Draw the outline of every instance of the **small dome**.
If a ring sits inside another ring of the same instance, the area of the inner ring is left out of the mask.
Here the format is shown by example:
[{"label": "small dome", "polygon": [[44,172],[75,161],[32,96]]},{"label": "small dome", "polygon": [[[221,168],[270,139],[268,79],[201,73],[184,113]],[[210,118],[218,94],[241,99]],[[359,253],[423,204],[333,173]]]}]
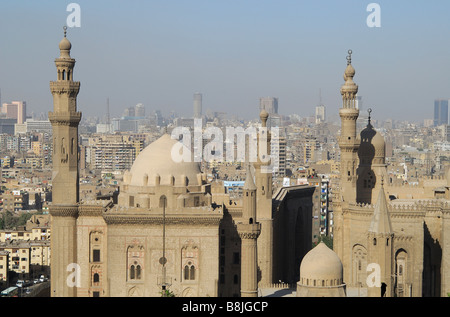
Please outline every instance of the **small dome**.
[{"label": "small dome", "polygon": [[375,151],[375,157],[385,157],[385,141],[383,136],[378,132],[377,132],[373,138],[372,141]]},{"label": "small dome", "polygon": [[262,109],[260,113],[260,119],[262,120],[266,120],[269,116],[268,112],[264,109]]},{"label": "small dome", "polygon": [[305,255],[301,263],[300,270],[300,279],[321,280],[335,280],[342,281],[343,275],[343,267],[342,263],[336,253],[329,248],[321,241],[319,244]]},{"label": "small dome", "polygon": [[62,50],[66,51],[70,51],[72,46],[70,41],[64,36],[64,37],[59,44],[59,49]]},{"label": "small dome", "polygon": [[[160,185],[170,185],[173,176],[178,184],[180,177],[186,177],[189,185],[200,185],[198,177],[201,172],[199,162],[193,162],[192,153],[188,148],[182,145],[179,141],[174,139],[168,134],[164,134],[162,137],[149,145],[139,154],[130,170],[131,178],[128,185],[143,186],[144,174],[147,181],[147,185],[154,186],[156,177],[160,178]],[[188,153],[192,162],[177,162],[172,155],[173,149],[179,149],[173,146],[180,145],[183,151],[180,156],[184,153]]]},{"label": "small dome", "polygon": [[353,78],[355,75],[355,71],[354,67],[350,64],[349,64],[346,69],[344,75],[344,79],[346,80],[350,78]]}]

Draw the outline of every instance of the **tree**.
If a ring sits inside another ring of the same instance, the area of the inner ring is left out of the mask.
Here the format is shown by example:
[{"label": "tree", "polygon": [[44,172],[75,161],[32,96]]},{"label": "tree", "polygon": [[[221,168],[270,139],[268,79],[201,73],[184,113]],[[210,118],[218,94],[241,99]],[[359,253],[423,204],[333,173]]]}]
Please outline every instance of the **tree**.
[{"label": "tree", "polygon": [[318,242],[319,244],[322,240],[325,244],[325,245],[331,249],[333,249],[333,238],[328,236],[323,236],[321,235],[318,240]]}]

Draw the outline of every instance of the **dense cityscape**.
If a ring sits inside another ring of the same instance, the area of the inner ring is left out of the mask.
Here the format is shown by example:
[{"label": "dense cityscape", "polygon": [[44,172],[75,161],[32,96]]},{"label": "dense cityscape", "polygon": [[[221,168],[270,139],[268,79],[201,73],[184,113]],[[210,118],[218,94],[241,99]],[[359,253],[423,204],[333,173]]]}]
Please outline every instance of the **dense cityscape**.
[{"label": "dense cityscape", "polygon": [[[3,288],[20,280],[37,281],[41,276],[49,276],[50,252],[50,230],[48,208],[52,201],[52,127],[45,115],[27,114],[26,101],[3,102],[0,121],[1,174],[2,184],[0,206],[2,214],[1,225],[1,251],[22,254],[3,263],[1,275]],[[166,131],[178,126],[194,127],[194,118],[201,119],[204,126],[213,125],[224,129],[228,127],[248,127],[256,124],[258,120],[246,121],[233,114],[204,111],[200,92],[193,97],[193,116],[189,118],[178,117],[174,112],[164,117],[159,110],[146,110],[143,104],[125,107],[122,118],[108,118],[108,99],[104,105],[106,114],[104,118],[88,117],[80,122],[80,200],[105,199],[116,196],[125,171],[131,168],[136,158],[143,149],[156,140]],[[273,171],[274,192],[280,187],[293,185],[308,184],[315,187],[312,229],[312,240],[315,246],[321,239],[332,244],[333,230],[333,189],[338,186],[340,153],[337,138],[340,132],[340,123],[327,118],[326,112],[327,106],[319,103],[310,107],[316,112],[303,117],[298,114],[282,115],[277,112],[283,108],[277,97],[262,97],[259,104],[255,104],[255,113],[268,108],[270,125],[279,128],[280,139],[273,142],[272,155],[278,158],[277,166]],[[449,164],[450,132],[448,121],[448,100],[430,101],[430,117],[421,122],[412,122],[391,120],[379,121],[373,113],[371,123],[385,136],[389,181],[398,186],[424,186],[431,180],[445,180],[445,166]],[[241,162],[210,161],[201,162],[209,181],[221,182],[232,197],[240,197],[245,179],[245,168]],[[358,96],[358,108],[362,114],[357,124],[360,130],[367,124],[369,113],[365,108],[363,98]],[[428,191],[438,190],[429,186]]]},{"label": "dense cityscape", "polygon": [[[222,107],[215,104],[207,88],[189,92],[181,107],[171,107],[161,101],[150,104],[141,95],[127,102],[116,100],[114,88],[99,102],[81,100],[82,92],[94,90],[93,73],[86,72],[91,57],[75,34],[80,5],[72,2],[66,9],[74,12],[51,45],[55,55],[47,58],[52,75],[39,77],[39,82],[50,83],[45,92],[54,104],[48,106],[11,88],[0,88],[0,297],[96,297],[265,298],[236,304],[226,303],[226,311],[264,311],[270,304],[269,297],[301,298],[310,297],[450,297],[450,241],[447,235],[450,229],[450,136],[449,97],[435,95],[420,107],[426,116],[417,120],[398,118],[374,101],[374,89],[383,85],[370,83],[369,57],[349,47],[336,58],[330,58],[330,81],[325,84],[340,98],[324,98],[322,88],[317,81],[305,90],[316,91],[317,101],[298,100],[298,110],[293,110],[282,94],[253,95],[253,103],[240,110],[239,104]],[[180,311],[189,312],[225,310],[211,301],[197,302],[181,301]],[[367,5],[367,28],[380,28],[379,3]],[[127,96],[129,87],[118,93]]]}]

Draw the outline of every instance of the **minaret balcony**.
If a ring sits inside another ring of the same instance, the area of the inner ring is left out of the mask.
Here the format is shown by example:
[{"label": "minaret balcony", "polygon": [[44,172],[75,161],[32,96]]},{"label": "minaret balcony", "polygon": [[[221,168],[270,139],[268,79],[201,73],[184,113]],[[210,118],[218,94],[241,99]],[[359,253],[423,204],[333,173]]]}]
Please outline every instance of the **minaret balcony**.
[{"label": "minaret balcony", "polygon": [[250,224],[242,223],[238,223],[237,226],[237,230],[241,239],[257,239],[259,236],[261,232],[261,224],[259,223],[248,223]]},{"label": "minaret balcony", "polygon": [[48,115],[49,121],[53,124],[78,124],[81,120],[82,113],[80,112],[49,112]]},{"label": "minaret balcony", "polygon": [[67,80],[65,81],[54,81],[50,82],[50,89],[52,94],[68,94],[75,97],[78,93],[80,88],[80,82],[76,82]]}]

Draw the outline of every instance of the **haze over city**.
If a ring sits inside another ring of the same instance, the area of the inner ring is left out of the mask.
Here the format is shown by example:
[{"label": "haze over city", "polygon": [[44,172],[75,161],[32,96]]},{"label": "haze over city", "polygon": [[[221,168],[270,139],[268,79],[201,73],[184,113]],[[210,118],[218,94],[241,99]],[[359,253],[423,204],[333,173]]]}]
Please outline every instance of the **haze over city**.
[{"label": "haze over city", "polygon": [[[179,115],[192,115],[192,96],[197,91],[203,94],[204,110],[222,111],[247,118],[257,118],[258,98],[266,96],[279,97],[279,114],[312,115],[320,100],[319,91],[330,118],[336,116],[341,103],[340,88],[347,49],[353,49],[352,62],[357,71],[355,79],[359,85],[365,108],[372,107],[375,119],[415,120],[420,122],[433,116],[433,101],[438,98],[449,98],[450,46],[447,41],[450,29],[447,14],[450,5],[449,1],[377,1],[381,8],[381,27],[368,27],[366,23],[368,1],[185,1],[80,1],[81,26],[67,29],[74,47],[71,54],[78,61],[74,77],[83,83],[77,100],[84,116],[102,116],[106,109],[106,98],[110,99],[111,116],[120,116],[125,108],[142,102],[148,110],[176,111]],[[52,97],[48,90],[48,82],[55,79],[53,63],[58,54],[57,42],[64,36],[62,29],[70,12],[65,11],[70,1],[21,1],[2,1],[0,24],[1,47],[0,60],[2,102],[26,99],[29,112],[46,113],[52,108]]]}]

